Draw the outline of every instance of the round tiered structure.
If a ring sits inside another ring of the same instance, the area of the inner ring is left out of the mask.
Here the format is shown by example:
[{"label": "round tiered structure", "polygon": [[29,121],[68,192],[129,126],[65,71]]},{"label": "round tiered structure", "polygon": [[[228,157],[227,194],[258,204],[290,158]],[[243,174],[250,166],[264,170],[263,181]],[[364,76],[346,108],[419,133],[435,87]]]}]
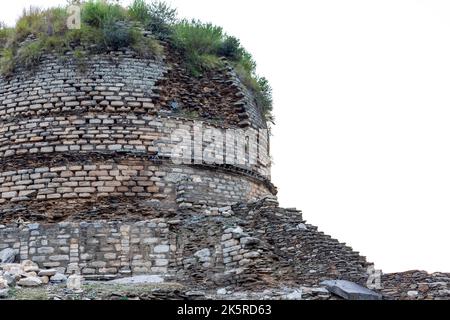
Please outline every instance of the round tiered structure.
[{"label": "round tiered structure", "polygon": [[[239,81],[231,68],[208,73],[200,78],[190,77],[177,61],[176,54],[164,59],[139,59],[131,52],[115,52],[107,54],[91,55],[84,61],[74,58],[68,53],[63,59],[48,54],[34,71],[18,69],[11,78],[0,78],[0,118],[1,196],[0,201],[3,221],[24,215],[25,219],[33,221],[52,221],[76,219],[92,203],[114,202],[119,205],[129,202],[146,208],[173,209],[204,206],[221,207],[238,202],[251,200],[276,192],[270,181],[270,165],[267,154],[262,154],[268,161],[259,161],[251,165],[232,165],[208,164],[196,161],[191,164],[177,165],[169,158],[174,146],[171,135],[177,129],[186,129],[192,132],[201,120],[203,128],[265,128],[265,123],[252,95]],[[8,214],[11,207],[16,208],[13,215]],[[21,214],[17,212],[18,203],[23,210]]]},{"label": "round tiered structure", "polygon": [[[56,268],[65,273],[77,272],[92,278],[142,273],[174,274],[186,269],[189,264],[183,257],[195,247],[201,248],[202,239],[183,242],[183,235],[193,236],[187,227],[179,227],[179,215],[221,216],[229,214],[231,205],[274,195],[277,189],[270,183],[270,163],[267,145],[268,135],[258,135],[256,140],[244,142],[247,149],[256,148],[260,157],[253,163],[245,164],[207,163],[196,159],[189,163],[174,162],[169,155],[177,141],[173,141],[172,134],[177,128],[193,132],[200,126],[204,129],[266,129],[265,121],[253,95],[239,80],[231,67],[209,72],[198,78],[189,76],[176,52],[167,47],[163,58],[143,59],[128,50],[90,55],[82,60],[69,51],[63,57],[51,54],[44,56],[33,71],[17,66],[13,75],[0,78],[0,249],[11,247],[20,251],[20,260],[31,259],[45,268]],[[211,242],[220,241],[223,229],[205,224]],[[239,260],[231,258],[221,264],[224,269],[239,266]],[[203,257],[204,267],[208,269],[213,262]],[[191,219],[182,219],[181,224],[190,223]],[[219,238],[213,241],[214,231]]]}]

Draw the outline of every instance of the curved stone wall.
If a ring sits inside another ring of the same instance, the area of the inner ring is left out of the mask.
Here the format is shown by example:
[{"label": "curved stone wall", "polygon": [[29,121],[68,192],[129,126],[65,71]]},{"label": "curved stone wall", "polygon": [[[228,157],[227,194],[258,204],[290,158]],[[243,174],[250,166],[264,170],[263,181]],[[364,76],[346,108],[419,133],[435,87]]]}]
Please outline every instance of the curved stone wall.
[{"label": "curved stone wall", "polygon": [[13,117],[26,117],[38,115],[69,113],[77,113],[90,111],[99,112],[127,112],[148,113],[156,110],[151,100],[157,95],[155,82],[162,78],[166,69],[165,64],[159,61],[136,59],[129,55],[97,55],[89,56],[89,61],[82,62],[70,56],[63,60],[54,56],[46,56],[36,70],[31,71],[19,69],[12,77],[7,79],[0,77],[0,120],[7,120]]},{"label": "curved stone wall", "polygon": [[[245,144],[245,149],[254,148],[260,152],[255,162],[227,163],[225,155],[216,163],[208,164],[204,161],[180,164],[171,161],[171,151],[180,142],[172,137],[175,130],[187,130],[191,133],[199,123],[205,129],[250,129],[265,128],[262,117],[249,92],[244,89],[230,69],[211,72],[200,78],[187,76],[171,52],[162,60],[137,58],[133,52],[113,52],[109,54],[91,55],[86,59],[77,59],[70,52],[63,58],[47,54],[35,70],[17,69],[13,76],[0,79],[0,219],[10,219],[16,203],[21,203],[21,208],[36,208],[36,202],[44,208],[63,206],[65,201],[95,202],[105,198],[129,198],[136,202],[150,200],[164,208],[194,208],[225,206],[238,202],[253,200],[262,196],[274,194],[276,190],[270,182],[270,159],[267,149],[268,135],[259,135],[254,141],[245,141],[245,136],[239,137],[231,148],[236,157],[240,157],[237,143]],[[205,148],[209,142],[204,140],[200,147]],[[222,146],[226,146],[224,132]]]},{"label": "curved stone wall", "polygon": [[[216,169],[210,170],[204,168],[177,166],[170,163],[164,164],[154,164],[146,160],[109,160],[99,162],[91,161],[87,164],[75,162],[55,167],[43,166],[4,172],[0,173],[1,196],[0,204],[23,201],[86,198],[117,197],[140,197],[156,199],[174,208],[177,203],[202,203],[211,206],[221,206],[243,201],[249,201],[270,194],[269,188],[256,179]],[[182,189],[183,196],[179,196]]]},{"label": "curved stone wall", "polygon": [[[169,157],[178,141],[174,140],[173,132],[178,129],[187,130],[190,134],[194,133],[193,127],[198,124],[194,120],[127,114],[106,114],[87,113],[79,115],[68,115],[26,118],[2,123],[0,130],[0,155],[3,159],[21,155],[46,153],[88,152],[92,151],[97,152],[110,151],[155,154],[159,153]],[[241,165],[247,169],[254,171],[263,176],[270,177],[270,161],[266,146],[264,148],[261,140],[258,144],[260,151],[260,161],[253,164]],[[216,129],[221,127],[202,124],[202,129]],[[234,154],[239,153],[235,144],[232,149]],[[204,141],[203,148],[207,148],[208,142]]]},{"label": "curved stone wall", "polygon": [[8,78],[0,77],[0,120],[7,120],[13,117],[23,117],[48,115],[75,114],[86,112],[94,112],[172,115],[178,116],[186,114],[205,120],[213,120],[219,123],[232,126],[266,128],[261,112],[255,103],[253,96],[237,79],[235,73],[228,69],[214,71],[197,78],[190,75],[181,66],[180,61],[172,61],[173,52],[168,51],[169,58],[159,60],[137,58],[133,52],[112,52],[108,54],[88,54],[88,58],[76,58],[69,52],[63,57],[52,55],[45,55],[35,70],[26,70],[19,66],[13,76]]}]

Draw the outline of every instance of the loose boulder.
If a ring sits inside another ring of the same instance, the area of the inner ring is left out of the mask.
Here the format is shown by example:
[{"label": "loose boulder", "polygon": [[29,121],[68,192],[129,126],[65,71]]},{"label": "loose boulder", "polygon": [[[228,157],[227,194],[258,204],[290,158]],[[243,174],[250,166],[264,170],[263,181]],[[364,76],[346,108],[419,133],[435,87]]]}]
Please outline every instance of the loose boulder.
[{"label": "loose boulder", "polygon": [[2,268],[5,273],[9,273],[12,276],[17,280],[19,280],[24,273],[24,270],[22,265],[18,264],[6,264],[2,265]]},{"label": "loose boulder", "polygon": [[22,262],[22,267],[23,265],[24,272],[28,273],[29,272],[39,272],[39,266],[37,264],[30,260],[26,260]]},{"label": "loose boulder", "polygon": [[5,272],[2,276],[3,279],[7,281],[8,286],[13,287],[15,286],[16,282],[16,277],[8,272]]},{"label": "loose boulder", "polygon": [[383,296],[358,284],[345,280],[328,280],[320,283],[324,286],[328,289],[327,290],[336,295],[347,300],[381,300]]},{"label": "loose boulder", "polygon": [[48,276],[40,276],[39,278],[42,282],[44,284],[48,284],[49,282],[50,281]]},{"label": "loose boulder", "polygon": [[67,276],[64,276],[66,275],[60,273],[56,273],[54,276],[50,277],[50,281],[54,283],[59,283],[68,281],[67,280]]}]

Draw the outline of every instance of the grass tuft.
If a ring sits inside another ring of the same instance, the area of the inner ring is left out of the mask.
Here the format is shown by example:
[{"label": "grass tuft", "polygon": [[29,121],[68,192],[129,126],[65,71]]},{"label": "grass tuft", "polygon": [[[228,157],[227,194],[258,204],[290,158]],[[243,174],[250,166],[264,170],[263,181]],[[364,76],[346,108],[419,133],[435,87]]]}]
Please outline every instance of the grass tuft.
[{"label": "grass tuft", "polygon": [[42,52],[43,42],[42,40],[38,40],[30,43],[20,48],[17,52],[17,59],[18,63],[26,68],[31,68],[39,63],[40,60],[42,56]]}]

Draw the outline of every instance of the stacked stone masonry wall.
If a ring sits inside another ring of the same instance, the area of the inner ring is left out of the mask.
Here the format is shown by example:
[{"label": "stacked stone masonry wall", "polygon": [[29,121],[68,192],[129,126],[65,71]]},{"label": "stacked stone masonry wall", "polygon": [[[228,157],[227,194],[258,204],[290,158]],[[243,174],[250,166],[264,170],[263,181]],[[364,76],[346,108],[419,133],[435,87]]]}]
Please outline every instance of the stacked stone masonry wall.
[{"label": "stacked stone masonry wall", "polygon": [[257,284],[265,286],[275,286],[279,283],[294,283],[316,285],[322,280],[332,278],[345,279],[362,283],[367,279],[366,269],[369,264],[357,252],[320,232],[314,226],[304,224],[301,212],[278,208],[270,197],[256,202],[240,204],[205,214],[196,210],[185,210],[173,215],[136,222],[126,221],[95,221],[30,224],[19,225],[15,224],[0,225],[0,250],[7,247],[18,249],[21,259],[32,259],[42,268],[55,268],[64,273],[78,272],[90,279],[107,279],[140,274],[159,274],[172,280],[209,285],[238,285],[251,287]]},{"label": "stacked stone masonry wall", "polygon": [[[89,60],[76,59],[69,52],[64,58],[46,55],[35,70],[24,70],[19,67],[13,76],[0,79],[0,204],[65,199],[94,199],[120,196],[149,198],[174,206],[181,204],[186,207],[196,204],[217,206],[226,205],[272,193],[274,189],[270,184],[270,159],[266,148],[260,146],[268,143],[263,136],[257,143],[261,151],[259,160],[251,164],[242,163],[219,168],[213,165],[207,170],[203,167],[193,168],[189,165],[155,164],[145,158],[170,158],[174,145],[180,141],[172,139],[172,133],[179,128],[193,133],[193,127],[198,125],[196,119],[183,118],[183,113],[168,106],[166,96],[159,94],[166,89],[164,82],[166,76],[176,69],[178,75],[184,71],[169,59],[139,59],[131,52],[113,52],[109,54],[89,55]],[[201,118],[203,128],[224,130],[242,128],[228,116],[238,107],[232,103],[243,95],[229,72],[217,72],[198,82],[185,75],[181,78],[187,83],[187,89],[205,92],[204,100],[191,96],[205,116],[215,107],[215,123],[208,123],[208,119]],[[124,154],[139,157],[139,162],[118,161],[114,155]],[[98,154],[106,154],[109,160],[106,164],[101,160],[89,160]],[[50,166],[53,157],[71,158]],[[183,176],[174,182],[170,177],[174,172]],[[221,109],[208,104],[213,102],[228,107]],[[238,176],[235,171],[244,171],[246,175]],[[208,194],[203,200],[199,190]],[[179,92],[187,102],[189,96]],[[258,124],[246,125],[258,129]],[[209,142],[204,140],[202,147],[206,147]],[[186,179],[183,175],[197,175]],[[238,153],[236,145],[233,152]]]},{"label": "stacked stone masonry wall", "polygon": [[[232,213],[231,206],[237,203],[252,201],[275,194],[276,190],[270,182],[270,158],[268,152],[268,135],[261,136],[254,142],[242,136],[236,143],[245,143],[245,149],[257,148],[260,158],[254,163],[175,163],[170,158],[173,147],[180,141],[171,139],[173,131],[182,129],[191,132],[201,122],[204,129],[221,130],[224,139],[222,145],[228,147],[224,129],[266,129],[265,124],[251,92],[247,91],[228,68],[209,73],[198,79],[192,79],[170,54],[162,59],[139,59],[131,52],[113,52],[108,54],[89,56],[89,60],[74,58],[70,52],[60,59],[48,54],[34,70],[17,69],[13,76],[0,79],[0,249],[9,247],[19,250],[21,260],[31,259],[44,268],[56,268],[65,273],[78,272],[89,278],[111,278],[134,274],[152,273],[192,281],[196,279],[210,283],[240,283],[256,280],[257,276],[246,271],[259,255],[252,240],[233,220],[227,220]],[[237,157],[243,157],[234,143],[232,148]],[[202,149],[212,141],[203,141]]]}]

